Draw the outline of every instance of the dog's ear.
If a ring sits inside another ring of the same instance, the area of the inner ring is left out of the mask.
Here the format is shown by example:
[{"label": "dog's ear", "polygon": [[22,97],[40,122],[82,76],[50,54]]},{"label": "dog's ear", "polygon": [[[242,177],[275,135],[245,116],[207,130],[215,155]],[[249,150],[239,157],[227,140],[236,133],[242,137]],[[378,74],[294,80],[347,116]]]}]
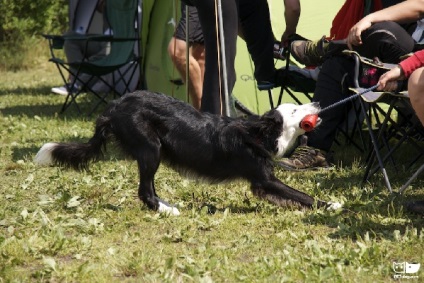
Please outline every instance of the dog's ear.
[{"label": "dog's ear", "polygon": [[265,113],[261,118],[260,125],[261,123],[260,129],[260,133],[264,136],[266,136],[270,138],[276,138],[280,135],[283,128],[283,118],[281,114],[277,111],[273,109]]},{"label": "dog's ear", "polygon": [[270,125],[277,126],[282,126],[284,121],[283,122],[283,117],[277,110],[273,109],[264,114],[261,118],[269,127]]},{"label": "dog's ear", "polygon": [[283,118],[281,114],[277,110],[273,109],[265,113],[260,119],[260,123],[259,136],[260,136],[264,146],[268,152],[277,152],[276,143],[276,139],[280,136],[283,129]]}]

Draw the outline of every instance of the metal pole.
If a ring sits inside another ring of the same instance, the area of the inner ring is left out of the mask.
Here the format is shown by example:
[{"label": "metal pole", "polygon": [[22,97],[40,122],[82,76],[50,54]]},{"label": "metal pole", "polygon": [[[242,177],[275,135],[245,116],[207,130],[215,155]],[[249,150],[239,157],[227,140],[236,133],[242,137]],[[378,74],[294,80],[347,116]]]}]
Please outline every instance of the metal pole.
[{"label": "metal pole", "polygon": [[186,44],[186,86],[186,94],[188,102],[190,98],[189,91],[189,82],[190,78],[189,71],[190,58],[189,57],[190,53],[189,32],[189,6],[187,5],[185,6],[186,20],[186,34],[185,38]]},{"label": "metal pole", "polygon": [[228,87],[227,73],[226,62],[225,41],[224,37],[223,22],[222,9],[221,0],[217,0],[218,6],[217,4],[218,10],[218,20],[220,37],[221,53],[223,73],[224,92],[225,102],[225,114],[226,116],[230,116],[229,98]]}]

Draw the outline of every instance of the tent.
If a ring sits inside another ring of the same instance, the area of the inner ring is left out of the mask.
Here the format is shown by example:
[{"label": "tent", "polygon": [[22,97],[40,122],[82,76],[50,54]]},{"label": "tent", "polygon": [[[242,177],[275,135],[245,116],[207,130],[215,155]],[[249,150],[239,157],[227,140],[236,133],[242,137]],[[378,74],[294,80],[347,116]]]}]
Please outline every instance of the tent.
[{"label": "tent", "polygon": [[[175,23],[179,20],[180,1],[172,0],[142,0],[142,43],[144,87],[149,90],[161,92],[175,97],[184,101],[188,100],[185,86],[177,83],[180,79],[179,75],[167,53],[167,47],[175,28]],[[251,60],[244,41],[240,39],[237,44],[236,68],[237,78],[233,93],[236,99],[253,112],[260,114],[270,109],[267,91],[258,91],[253,74],[253,64]],[[301,0],[302,12],[297,32],[307,38],[318,39],[323,35],[328,34],[332,20],[344,1],[336,0],[320,2],[315,0]],[[285,29],[283,0],[268,0],[274,33],[278,37]],[[284,62],[277,62],[277,67],[283,66]],[[273,95],[277,97],[279,90],[275,89]]]}]

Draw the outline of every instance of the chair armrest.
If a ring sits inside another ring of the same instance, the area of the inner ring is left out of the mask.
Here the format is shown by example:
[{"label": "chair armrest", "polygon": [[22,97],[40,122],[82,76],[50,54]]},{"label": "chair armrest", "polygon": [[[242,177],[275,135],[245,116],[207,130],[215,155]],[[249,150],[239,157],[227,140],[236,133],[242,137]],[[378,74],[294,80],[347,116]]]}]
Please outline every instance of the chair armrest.
[{"label": "chair armrest", "polygon": [[53,49],[63,49],[64,44],[65,40],[64,40],[63,36],[59,35],[43,34],[41,35],[48,40],[49,40],[50,44],[50,48]]},{"label": "chair armrest", "polygon": [[403,55],[399,58],[402,60],[404,60],[408,58],[413,55],[413,53],[410,53]]}]

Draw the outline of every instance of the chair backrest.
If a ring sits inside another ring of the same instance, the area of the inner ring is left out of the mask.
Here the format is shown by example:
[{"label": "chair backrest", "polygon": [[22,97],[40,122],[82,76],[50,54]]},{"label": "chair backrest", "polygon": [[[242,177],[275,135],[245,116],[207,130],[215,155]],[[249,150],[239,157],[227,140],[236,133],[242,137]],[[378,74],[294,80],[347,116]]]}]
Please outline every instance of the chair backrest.
[{"label": "chair backrest", "polygon": [[108,22],[112,30],[114,38],[119,39],[116,41],[112,40],[109,54],[103,58],[92,63],[98,66],[118,66],[126,63],[130,61],[134,54],[134,48],[135,40],[119,40],[125,38],[136,38],[136,24],[137,6],[138,0],[106,0],[106,9]]}]

